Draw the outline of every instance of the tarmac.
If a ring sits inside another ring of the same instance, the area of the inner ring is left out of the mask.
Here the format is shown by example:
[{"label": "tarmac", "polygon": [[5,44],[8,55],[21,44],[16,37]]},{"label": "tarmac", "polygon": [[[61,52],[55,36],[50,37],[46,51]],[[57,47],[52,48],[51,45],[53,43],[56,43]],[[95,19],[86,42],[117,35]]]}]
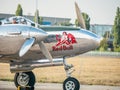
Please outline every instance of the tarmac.
[{"label": "tarmac", "polygon": [[[35,90],[63,90],[62,85],[63,84],[49,83],[36,83],[35,86]],[[109,86],[95,85],[81,85],[80,90],[120,90],[120,86]],[[0,81],[0,90],[17,90],[17,89],[14,84],[14,82],[2,81]]]}]

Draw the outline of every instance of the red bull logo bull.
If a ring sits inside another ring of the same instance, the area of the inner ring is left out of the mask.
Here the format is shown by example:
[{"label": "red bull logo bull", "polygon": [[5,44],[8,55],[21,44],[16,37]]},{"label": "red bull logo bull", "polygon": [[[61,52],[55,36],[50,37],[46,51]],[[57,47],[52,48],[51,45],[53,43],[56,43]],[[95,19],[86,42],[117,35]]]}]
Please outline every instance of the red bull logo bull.
[{"label": "red bull logo bull", "polygon": [[77,43],[76,38],[74,37],[75,36],[70,33],[64,32],[63,31],[62,35],[56,35],[56,39],[57,41],[56,45],[52,47],[53,51],[60,51],[65,50],[69,50],[73,49],[73,44]]}]

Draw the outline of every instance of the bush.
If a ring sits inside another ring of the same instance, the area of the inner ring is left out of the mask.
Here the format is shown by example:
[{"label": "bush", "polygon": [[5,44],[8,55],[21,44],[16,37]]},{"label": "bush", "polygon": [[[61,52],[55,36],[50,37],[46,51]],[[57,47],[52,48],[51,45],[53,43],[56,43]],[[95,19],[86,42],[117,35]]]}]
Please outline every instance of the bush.
[{"label": "bush", "polygon": [[105,37],[101,42],[100,45],[99,50],[102,51],[107,51],[108,47],[107,40]]},{"label": "bush", "polygon": [[115,53],[116,52],[120,52],[120,45],[118,48],[114,48]]},{"label": "bush", "polygon": [[107,50],[103,47],[101,47],[100,46],[99,51],[105,51]]}]

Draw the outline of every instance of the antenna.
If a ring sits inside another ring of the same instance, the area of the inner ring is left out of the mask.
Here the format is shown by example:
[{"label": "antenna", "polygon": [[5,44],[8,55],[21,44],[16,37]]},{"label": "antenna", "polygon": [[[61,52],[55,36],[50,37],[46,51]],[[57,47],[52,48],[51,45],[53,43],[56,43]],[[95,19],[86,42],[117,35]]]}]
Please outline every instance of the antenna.
[{"label": "antenna", "polygon": [[36,15],[35,20],[36,18],[35,22],[36,20],[35,24],[35,27],[38,27],[38,0],[36,0]]}]

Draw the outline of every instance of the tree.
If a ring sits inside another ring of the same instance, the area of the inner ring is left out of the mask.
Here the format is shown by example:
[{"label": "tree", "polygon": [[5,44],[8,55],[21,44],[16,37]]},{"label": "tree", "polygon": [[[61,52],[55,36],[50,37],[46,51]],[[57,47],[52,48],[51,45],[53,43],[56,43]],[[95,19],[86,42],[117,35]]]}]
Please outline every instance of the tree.
[{"label": "tree", "polygon": [[43,20],[43,18],[39,16],[39,10],[36,10],[35,14],[34,21],[39,24],[42,24]]},{"label": "tree", "polygon": [[23,12],[22,8],[20,4],[18,4],[16,12],[16,16],[23,16]]},{"label": "tree", "polygon": [[[90,18],[88,14],[83,12],[82,15],[85,22],[86,29],[89,30],[90,28]],[[78,26],[79,26],[79,23],[77,19],[75,21],[75,25]]]},{"label": "tree", "polygon": [[112,33],[111,35],[110,31],[106,31],[103,36],[103,37],[107,39],[112,38]]},{"label": "tree", "polygon": [[90,28],[90,18],[88,14],[84,13],[82,13],[83,18],[84,18],[86,29],[89,30]]},{"label": "tree", "polygon": [[118,7],[117,6],[117,10],[114,22],[113,28],[113,32],[114,40],[113,41],[114,51],[119,51],[120,53],[120,8]]},{"label": "tree", "polygon": [[80,26],[77,18],[75,21],[75,23],[76,27]]},{"label": "tree", "polygon": [[42,24],[43,22],[43,18],[41,17],[39,17],[39,24]]},{"label": "tree", "polygon": [[100,48],[99,46],[100,51],[106,51],[108,48],[107,39],[105,37],[100,43]]}]

